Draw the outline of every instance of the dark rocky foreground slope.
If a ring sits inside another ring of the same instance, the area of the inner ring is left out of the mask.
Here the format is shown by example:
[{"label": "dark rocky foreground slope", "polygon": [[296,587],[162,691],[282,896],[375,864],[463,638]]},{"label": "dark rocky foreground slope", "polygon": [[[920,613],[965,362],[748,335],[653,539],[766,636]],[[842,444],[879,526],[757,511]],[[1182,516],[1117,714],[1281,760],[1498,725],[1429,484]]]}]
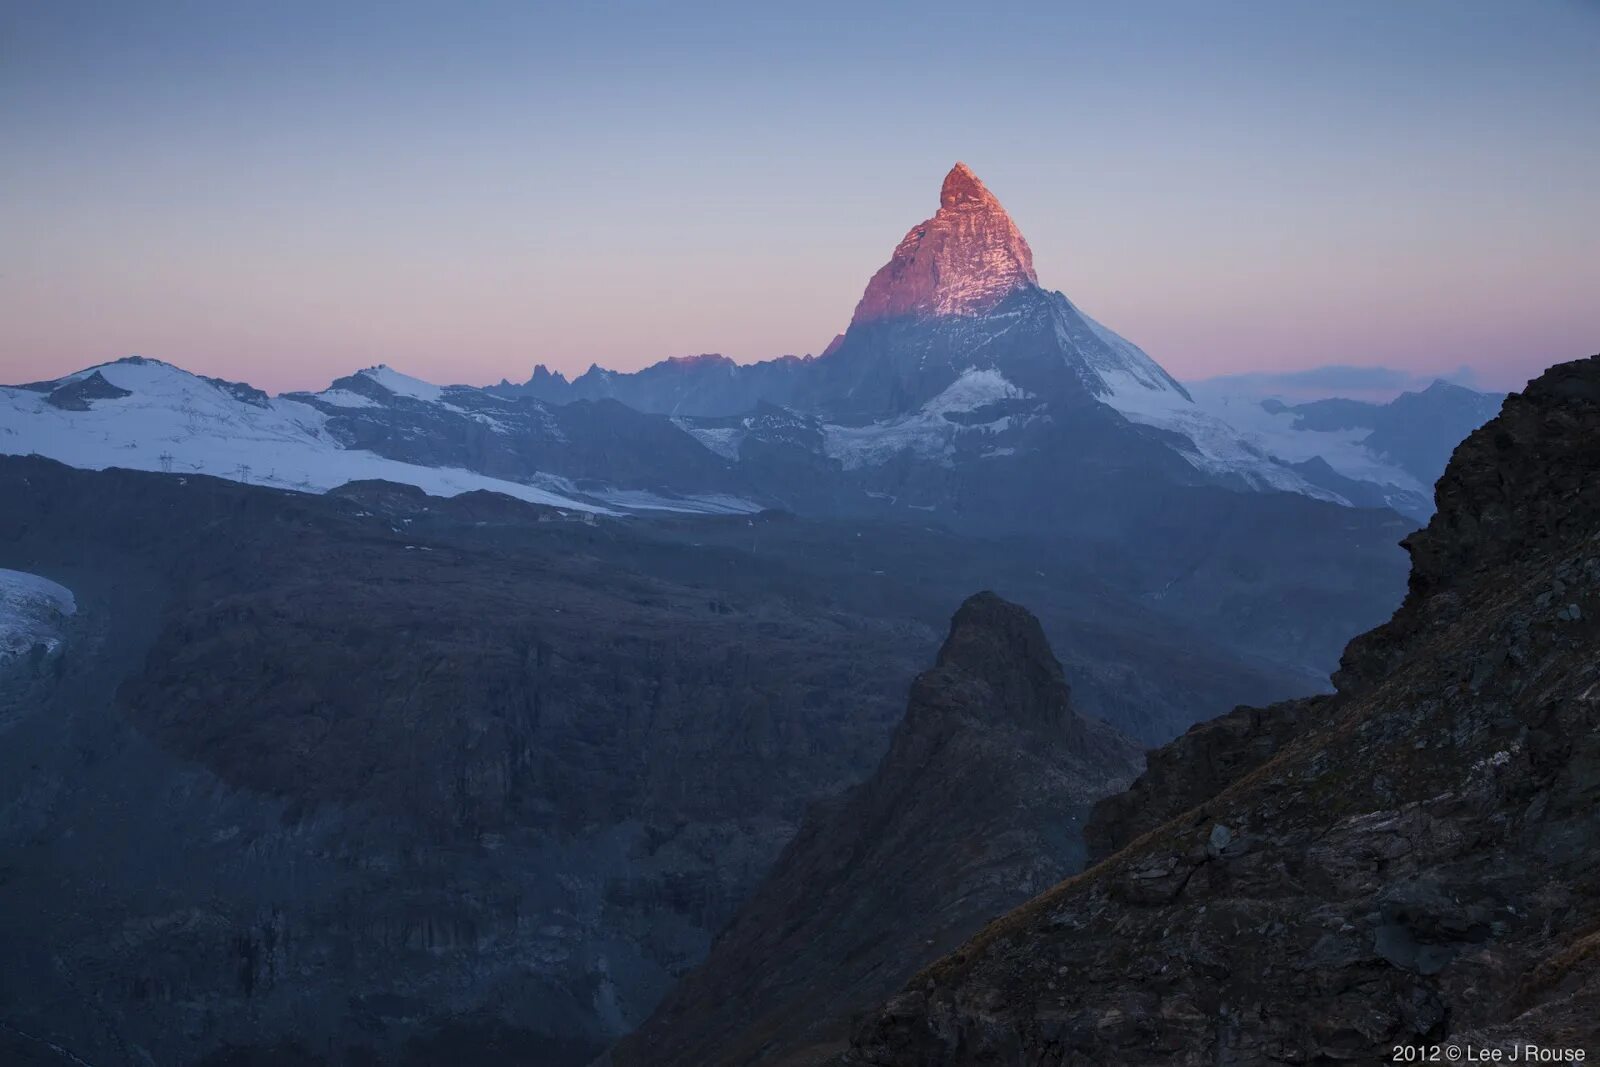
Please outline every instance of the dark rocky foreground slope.
[{"label": "dark rocky foreground slope", "polygon": [[714,944],[709,959],[674,990],[644,1026],[612,1051],[612,1064],[709,1065],[800,1056],[844,1036],[850,1011],[895,989],[917,967],[953,947],[989,918],[1083,865],[1082,823],[1093,800],[1125,785],[1137,768],[1138,748],[1114,731],[1071,710],[1066,682],[1037,621],[1024,610],[988,593],[971,597],[956,614],[935,667],[914,680],[906,713],[876,774],[846,795],[815,808],[760,888]]},{"label": "dark rocky foreground slope", "polygon": [[0,679],[0,1034],[15,1026],[35,1056],[52,1041],[93,1063],[580,1063],[644,1019],[680,973],[695,965],[792,836],[808,803],[866,778],[886,748],[910,678],[933,652],[952,603],[984,584],[1036,604],[1075,681],[1077,707],[1151,733],[1183,725],[1183,711],[1290,691],[1294,683],[1117,592],[1082,563],[1050,566],[939,530],[762,516],[587,524],[493,493],[434,499],[411,487],[369,482],[317,497],[200,477],[71,469],[40,459],[0,458],[0,564],[65,584],[78,599],[59,651]]},{"label": "dark rocky foreground slope", "polygon": [[838,1064],[887,1066],[953,1064],[1300,1064],[1390,1062],[1395,1045],[1547,1046],[1600,1049],[1600,457],[1600,357],[1554,367],[1459,447],[1437,489],[1438,514],[1406,543],[1413,560],[1409,597],[1392,621],[1351,643],[1332,698],[1234,715],[1173,742],[1126,799],[1101,806],[1093,837],[1111,857],[1006,915],[915,978],[860,1024]]}]

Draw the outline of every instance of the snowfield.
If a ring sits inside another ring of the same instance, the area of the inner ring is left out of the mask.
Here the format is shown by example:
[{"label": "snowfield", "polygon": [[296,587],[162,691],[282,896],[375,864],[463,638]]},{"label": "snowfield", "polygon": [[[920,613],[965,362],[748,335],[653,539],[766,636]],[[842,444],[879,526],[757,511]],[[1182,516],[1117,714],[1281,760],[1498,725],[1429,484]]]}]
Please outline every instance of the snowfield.
[{"label": "snowfield", "polygon": [[1213,383],[1180,385],[1135,345],[1068,304],[1057,317],[1058,340],[1075,348],[1091,380],[1085,381],[1100,400],[1133,422],[1182,435],[1193,447],[1178,450],[1192,466],[1209,474],[1237,480],[1250,488],[1294,492],[1346,505],[1352,503],[1332,490],[1312,484],[1290,465],[1320,458],[1340,476],[1380,487],[1389,497],[1418,496],[1426,499],[1432,490],[1397,465],[1375,455],[1361,443],[1371,431],[1360,429],[1320,432],[1296,426],[1297,418],[1291,411],[1270,412],[1259,399]]},{"label": "snowfield", "polygon": [[[326,429],[326,416],[311,404],[284,397],[249,403],[218,385],[165,363],[147,360],[110,362],[61,379],[61,384],[86,378],[98,371],[108,383],[132,395],[93,401],[87,410],[63,410],[47,402],[48,392],[0,387],[0,453],[37,454],[83,469],[121,468],[203,474],[300,491],[323,492],[354,480],[381,479],[418,486],[432,495],[449,496],[472,490],[491,490],[535,503],[575,510],[608,513],[608,508],[541,489],[456,468],[433,468],[391,460],[367,451],[343,448]],[[382,368],[372,374],[387,388],[401,387],[407,396],[429,395],[419,381]],[[372,400],[339,390],[335,403],[351,406]]]},{"label": "snowfield", "polygon": [[1032,395],[1011,383],[999,370],[970,368],[914,413],[896,419],[859,426],[826,425],[824,448],[829,457],[840,460],[847,470],[882,464],[900,452],[909,451],[928,458],[946,458],[953,452],[953,443],[958,434],[979,431],[1000,432],[1010,427],[1014,419],[1005,415],[984,424],[962,424],[944,417],[948,414],[967,414],[1003,400],[1028,398]]},{"label": "snowfield", "polygon": [[747,417],[740,426],[724,427],[706,427],[695,425],[691,420],[675,417],[671,420],[679,428],[693,437],[709,450],[728,459],[735,460],[739,459],[739,448],[745,436],[751,420]]},{"label": "snowfield", "polygon": [[63,622],[76,613],[75,597],[66,587],[35,574],[0,568],[0,660],[25,655],[40,644],[52,653],[60,647]]},{"label": "snowfield", "polygon": [[1374,454],[1361,443],[1370,431],[1363,428],[1322,431],[1296,426],[1297,416],[1291,411],[1270,412],[1258,398],[1238,394],[1224,386],[1203,383],[1189,386],[1195,401],[1209,416],[1225,423],[1244,441],[1287,462],[1296,463],[1320,457],[1339,474],[1354,480],[1390,486],[1402,491],[1432,494],[1432,485],[1425,485],[1395,464]]},{"label": "snowfield", "polygon": [[1133,422],[1181,434],[1192,443],[1192,448],[1179,451],[1195,468],[1214,475],[1237,477],[1252,488],[1295,492],[1343,504],[1350,503],[1341,496],[1312,485],[1283,463],[1282,459],[1239,433],[1231,423],[1205,410],[1190,397],[1167,390],[1155,390],[1119,371],[1101,372],[1110,391],[1100,399]]},{"label": "snowfield", "polygon": [[1255,488],[1291,491],[1347,505],[1351,502],[1334,492],[1311,484],[1288,465],[1320,458],[1339,475],[1354,481],[1370,483],[1397,499],[1405,495],[1427,499],[1432,489],[1397,465],[1371,452],[1362,442],[1371,432],[1361,427],[1324,432],[1297,426],[1293,411],[1270,412],[1257,397],[1243,396],[1208,383],[1190,384],[1187,396],[1150,388],[1132,377],[1113,372],[1103,375],[1110,391],[1100,399],[1132,421],[1184,435],[1194,446],[1182,454],[1196,467],[1213,474],[1238,477]]},{"label": "snowfield", "polygon": [[444,388],[394,370],[386,365],[381,364],[375,367],[365,368],[357,373],[376,382],[393,394],[404,396],[430,403],[436,403],[442,400],[444,393]]}]

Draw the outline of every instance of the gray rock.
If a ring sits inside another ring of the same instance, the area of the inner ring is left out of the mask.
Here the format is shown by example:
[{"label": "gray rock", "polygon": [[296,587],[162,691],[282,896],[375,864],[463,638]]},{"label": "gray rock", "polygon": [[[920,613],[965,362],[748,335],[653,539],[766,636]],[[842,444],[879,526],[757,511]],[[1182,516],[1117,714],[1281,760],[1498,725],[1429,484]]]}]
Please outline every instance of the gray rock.
[{"label": "gray rock", "polygon": [[1227,826],[1219,822],[1214,824],[1209,836],[1207,844],[1207,852],[1213,858],[1218,858],[1234,839],[1234,836]]}]

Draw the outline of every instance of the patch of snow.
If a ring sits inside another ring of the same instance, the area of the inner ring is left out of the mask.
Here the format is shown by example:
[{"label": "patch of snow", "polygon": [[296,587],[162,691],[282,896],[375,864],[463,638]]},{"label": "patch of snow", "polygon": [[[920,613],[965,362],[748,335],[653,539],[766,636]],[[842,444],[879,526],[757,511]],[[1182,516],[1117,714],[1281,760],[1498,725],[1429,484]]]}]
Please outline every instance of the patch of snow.
[{"label": "patch of snow", "polygon": [[348,390],[331,388],[315,395],[317,399],[334,406],[345,408],[359,408],[380,407],[377,401],[358,393]]},{"label": "patch of snow", "polygon": [[740,446],[747,433],[748,420],[744,420],[745,425],[726,427],[709,427],[699,426],[687,419],[673,418],[673,423],[694,438],[711,451],[726,458],[738,460]]},{"label": "patch of snow", "polygon": [[764,510],[762,505],[729,494],[709,493],[666,496],[644,490],[626,489],[609,489],[594,494],[600,499],[617,508],[629,511],[659,511],[692,514],[751,514]]},{"label": "patch of snow", "polygon": [[1109,369],[1099,372],[1109,392],[1099,398],[1131,421],[1182,435],[1192,446],[1178,449],[1181,455],[1199,470],[1216,475],[1237,478],[1252,488],[1294,492],[1346,505],[1350,502],[1338,495],[1313,485],[1271,454],[1245,438],[1232,424],[1203,410],[1187,396],[1173,391],[1151,388],[1145,380],[1124,371]]},{"label": "patch of snow", "polygon": [[481,412],[463,411],[465,417],[487,427],[493,432],[505,435],[512,433],[512,429],[502,421],[490,415]]},{"label": "patch of snow", "polygon": [[1059,298],[1052,303],[1052,314],[1056,335],[1087,388],[1104,399],[1106,392],[1133,387],[1150,393],[1169,394],[1188,400],[1188,395],[1182,386],[1140,348],[1088,316],[1063,296],[1055,294]]},{"label": "patch of snow", "polygon": [[1025,398],[1030,395],[1013,384],[996,368],[970,368],[939,394],[927,402],[920,411],[926,415],[941,415],[946,412],[969,412],[1004,399]]},{"label": "patch of snow", "polygon": [[969,368],[945,389],[915,412],[898,418],[860,426],[824,425],[824,451],[850,469],[879,465],[906,451],[930,458],[949,457],[956,437],[968,432],[1001,432],[1011,427],[1013,419],[1007,415],[983,424],[964,424],[944,417],[948,414],[969,413],[1002,400],[1028,398],[1030,394],[1011,383],[995,368]]},{"label": "patch of snow", "polygon": [[417,378],[396,371],[384,364],[364,369],[358,372],[362,376],[370,379],[396,395],[405,396],[431,403],[439,402],[445,392],[441,387]]},{"label": "patch of snow", "polygon": [[76,601],[70,590],[50,580],[28,572],[0,568],[0,660],[27,654],[38,644],[53,652],[60,646],[62,625],[66,617],[76,614]]}]

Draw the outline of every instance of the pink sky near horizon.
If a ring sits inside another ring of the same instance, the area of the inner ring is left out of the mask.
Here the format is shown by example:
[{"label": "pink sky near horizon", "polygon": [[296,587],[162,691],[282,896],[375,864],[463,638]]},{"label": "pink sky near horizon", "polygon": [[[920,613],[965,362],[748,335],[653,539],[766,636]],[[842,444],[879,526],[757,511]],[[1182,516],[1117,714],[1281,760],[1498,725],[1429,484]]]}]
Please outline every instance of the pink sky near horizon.
[{"label": "pink sky near horizon", "polygon": [[[112,3],[89,19],[50,6],[2,13],[0,188],[0,382],[37,381],[133,353],[276,391],[311,388],[378,361],[436,382],[523,381],[537,362],[574,375],[593,363],[628,371],[674,355],[718,351],[742,362],[820,350],[846,324],[866,282],[908,228],[933,212],[944,171],[964,158],[1006,206],[1033,247],[1039,277],[1183,378],[1343,364],[1397,367],[1422,376],[1469,367],[1482,387],[1514,388],[1547,365],[1600,350],[1600,204],[1591,186],[1600,168],[1600,8],[1559,4],[1533,14],[1466,2],[1289,6],[1241,0],[1207,13],[1160,1],[1161,19],[1025,4],[952,37],[923,5],[854,16],[846,37],[828,22],[694,5],[619,18],[491,3],[471,14],[412,0],[324,17],[315,5],[136,12]],[[1006,57],[969,79],[946,73],[988,54]]]},{"label": "pink sky near horizon", "polygon": [[[932,212],[942,171],[934,171],[906,203],[896,228],[865,225],[851,240],[815,241],[805,264],[693,244],[693,219],[659,230],[649,254],[628,263],[606,263],[593,247],[570,268],[533,248],[523,258],[494,247],[469,268],[455,262],[380,269],[381,249],[299,269],[290,260],[240,265],[229,276],[195,278],[184,264],[108,256],[100,264],[105,287],[98,293],[38,293],[35,306],[54,313],[8,321],[0,363],[6,381],[45,379],[123,355],[140,354],[276,391],[317,388],[360,367],[382,362],[435,382],[523,381],[537,362],[574,376],[593,364],[629,371],[675,355],[717,351],[741,362],[819,351],[848,321],[861,289],[907,227]],[[1114,224],[1091,232],[1100,247],[1072,241],[1069,219],[1029,225],[1028,206],[1010,209],[1034,247],[1041,284],[1062,290],[1084,310],[1137,343],[1182,380],[1251,371],[1289,371],[1331,364],[1390,366],[1424,375],[1471,367],[1483,387],[1514,388],[1549,364],[1600,351],[1600,303],[1585,249],[1543,248],[1547,261],[1565,257],[1567,285],[1521,285],[1516,257],[1443,256],[1411,247],[1388,247],[1377,263],[1366,248],[1344,250],[1354,262],[1240,241],[1219,245],[1205,273],[1137,261],[1117,239]],[[1135,248],[1160,238],[1146,231]]]}]

